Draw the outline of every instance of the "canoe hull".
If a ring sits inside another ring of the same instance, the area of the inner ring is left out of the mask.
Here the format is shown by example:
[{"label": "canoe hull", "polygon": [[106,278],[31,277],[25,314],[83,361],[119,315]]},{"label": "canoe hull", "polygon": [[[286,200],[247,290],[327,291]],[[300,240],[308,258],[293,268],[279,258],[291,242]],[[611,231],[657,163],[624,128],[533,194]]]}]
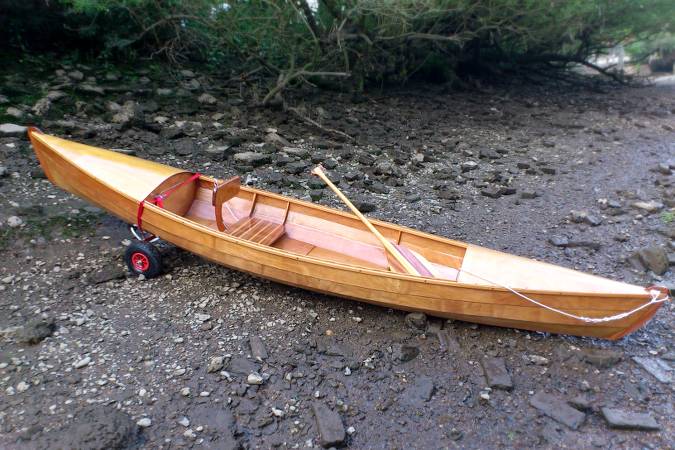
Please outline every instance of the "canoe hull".
[{"label": "canoe hull", "polygon": [[[285,284],[331,295],[398,309],[423,312],[431,315],[490,325],[537,331],[612,339],[617,339],[637,329],[653,317],[661,304],[654,304],[626,318],[604,323],[588,323],[565,317],[532,304],[504,289],[404,275],[334,263],[292,254],[278,249],[240,240],[216,231],[146,202],[143,218],[144,229],[175,245],[226,267]],[[31,135],[35,150],[48,178],[56,185],[106,210],[128,223],[135,223],[139,200],[116,190],[69,161],[62,155]],[[627,296],[541,291],[525,291],[523,293],[551,306],[579,315],[595,317],[609,316],[633,309],[650,300],[648,293]]]}]

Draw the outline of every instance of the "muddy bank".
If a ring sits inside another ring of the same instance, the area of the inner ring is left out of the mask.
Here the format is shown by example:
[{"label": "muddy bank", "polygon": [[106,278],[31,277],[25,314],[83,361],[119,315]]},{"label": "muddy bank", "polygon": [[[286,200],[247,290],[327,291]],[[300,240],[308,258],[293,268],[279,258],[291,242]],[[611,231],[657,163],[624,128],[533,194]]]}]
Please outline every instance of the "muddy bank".
[{"label": "muddy bank", "polygon": [[[46,183],[22,134],[7,128],[0,133],[3,257],[0,266],[0,397],[0,444],[10,448],[192,448],[297,448],[340,445],[356,448],[513,447],[665,447],[672,439],[673,309],[668,303],[647,327],[617,343],[525,332],[422,317],[305,292],[231,272],[169,246],[162,247],[167,273],[156,280],[140,281],[130,277],[120,262],[128,232],[123,224]],[[88,67],[65,67],[27,80],[37,94],[30,98],[19,92],[27,77],[5,76],[2,123],[38,122],[48,132],[221,177],[237,174],[254,185],[338,207],[338,200],[307,173],[319,161],[368,215],[462,240],[638,284],[673,284],[673,194],[675,89],[667,84],[637,89],[610,89],[603,93],[548,86],[509,86],[459,93],[425,85],[384,94],[371,92],[358,102],[346,95],[314,94],[291,100],[302,116],[351,136],[323,131],[292,113],[251,107],[249,95],[206,74],[115,73]]]}]

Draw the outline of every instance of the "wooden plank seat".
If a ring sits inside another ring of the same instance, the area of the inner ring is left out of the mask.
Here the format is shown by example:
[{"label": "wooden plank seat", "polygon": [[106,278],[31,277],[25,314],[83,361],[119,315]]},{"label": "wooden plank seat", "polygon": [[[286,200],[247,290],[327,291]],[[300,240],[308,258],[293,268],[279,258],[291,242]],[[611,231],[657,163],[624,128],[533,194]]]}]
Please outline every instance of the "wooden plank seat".
[{"label": "wooden plank seat", "polygon": [[251,241],[259,244],[268,246],[273,244],[285,234],[284,225],[253,217],[247,217],[240,220],[230,227],[229,234],[234,237]]}]

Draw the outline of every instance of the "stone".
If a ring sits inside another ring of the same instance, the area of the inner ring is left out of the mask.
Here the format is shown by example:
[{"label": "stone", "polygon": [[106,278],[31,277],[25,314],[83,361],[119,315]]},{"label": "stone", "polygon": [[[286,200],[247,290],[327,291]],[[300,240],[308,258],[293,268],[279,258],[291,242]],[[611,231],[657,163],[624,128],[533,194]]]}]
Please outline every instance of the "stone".
[{"label": "stone", "polygon": [[7,218],[7,225],[11,228],[17,228],[22,226],[24,222],[23,221],[20,217],[16,216],[11,216]]},{"label": "stone", "polygon": [[461,194],[459,190],[454,188],[446,188],[439,190],[439,192],[438,197],[442,199],[454,201],[460,200],[462,198]]},{"label": "stone", "polygon": [[266,348],[262,339],[258,336],[251,336],[249,340],[249,344],[251,349],[251,355],[255,358],[259,360],[264,360],[268,358],[268,354]]},{"label": "stone", "polygon": [[591,401],[585,394],[580,394],[575,397],[569,401],[569,404],[578,410],[587,412],[592,410],[592,406]]},{"label": "stone", "polygon": [[220,356],[215,356],[217,357],[212,357],[209,361],[207,368],[207,372],[209,373],[213,373],[218,372],[223,369],[224,363],[224,357]]},{"label": "stone", "polygon": [[[308,158],[310,154],[309,150],[303,148],[297,147],[284,147],[283,152],[290,156],[295,156],[302,159]],[[323,166],[327,169],[330,170],[330,169],[331,168]]]},{"label": "stone", "polygon": [[496,199],[502,196],[502,193],[500,189],[495,187],[487,187],[489,188],[482,189],[481,192],[482,195],[491,198]]},{"label": "stone", "polygon": [[73,364],[73,367],[77,369],[83,368],[87,366],[91,363],[91,358],[88,356],[85,357],[77,361]]},{"label": "stone", "polygon": [[610,428],[622,429],[645,430],[660,430],[661,428],[654,418],[650,414],[644,413],[627,412],[623,410],[604,407],[602,409],[602,413]]},{"label": "stone", "polygon": [[543,392],[539,392],[530,399],[530,404],[537,409],[546,415],[574,430],[578,429],[585,419],[585,413],[571,407],[564,401],[555,396]]},{"label": "stone", "polygon": [[589,348],[581,350],[581,359],[587,363],[598,368],[606,369],[615,365],[620,362],[623,356],[622,352],[608,349]]},{"label": "stone", "polygon": [[353,200],[353,203],[361,213],[366,213],[374,211],[377,209],[377,205],[374,203],[363,198],[358,198],[358,197]]},{"label": "stone", "polygon": [[260,153],[248,151],[249,152],[242,152],[234,154],[233,158],[236,163],[250,165],[254,167],[262,166],[262,165],[271,163],[271,157],[268,155]]},{"label": "stone", "polygon": [[111,264],[104,267],[98,271],[89,276],[89,279],[92,284],[101,284],[110,281],[115,280],[122,279],[126,277],[126,270],[122,267],[115,264]]},{"label": "stone", "polygon": [[6,115],[10,116],[16,119],[22,119],[24,116],[24,112],[19,109],[15,107],[9,107],[5,110]]},{"label": "stone", "polygon": [[553,245],[559,247],[567,247],[569,243],[569,239],[563,236],[553,236],[549,238],[549,242]]},{"label": "stone", "polygon": [[538,197],[541,195],[536,191],[530,190],[526,190],[521,192],[520,197],[522,199],[533,199]]},{"label": "stone", "polygon": [[488,386],[494,389],[500,389],[509,391],[513,389],[513,384],[512,379],[507,369],[503,358],[493,357],[489,357],[482,360],[482,366]]},{"label": "stone", "polygon": [[660,358],[640,357],[635,356],[631,359],[657,379],[659,381],[663,383],[671,383],[673,380],[673,369],[667,362]]},{"label": "stone", "polygon": [[265,142],[272,144],[276,148],[283,151],[283,149],[287,147],[291,147],[291,144],[284,138],[275,132],[270,132],[265,137]]},{"label": "stone", "polygon": [[146,428],[152,425],[152,422],[150,418],[146,417],[139,419],[136,423],[139,427],[144,428]]},{"label": "stone", "polygon": [[527,359],[533,364],[543,366],[545,366],[549,364],[549,359],[540,355],[530,354],[531,355],[527,355]]},{"label": "stone", "polygon": [[463,173],[477,169],[479,164],[477,162],[473,161],[466,161],[462,163],[461,162],[460,168],[461,166],[461,172]]},{"label": "stone", "polygon": [[84,75],[81,71],[77,70],[72,70],[74,71],[68,72],[67,76],[72,79],[77,81],[81,81],[84,79]]},{"label": "stone", "polygon": [[204,93],[198,97],[197,101],[202,104],[207,105],[214,105],[217,103],[217,99],[213,95],[206,93]]},{"label": "stone", "polygon": [[10,123],[5,123],[0,125],[0,135],[7,137],[23,137],[27,136],[27,127]]},{"label": "stone", "polygon": [[406,326],[416,331],[422,331],[422,332],[426,331],[427,325],[427,318],[426,314],[418,312],[414,312],[406,315],[405,318],[405,322]]},{"label": "stone", "polygon": [[570,213],[570,219],[575,223],[585,223],[592,226],[598,226],[602,224],[602,219],[592,214],[587,211],[582,211],[572,210]]},{"label": "stone", "polygon": [[44,97],[40,99],[39,99],[32,108],[31,111],[36,115],[41,116],[47,113],[49,110],[51,106],[51,101],[48,97]]},{"label": "stone", "polygon": [[174,152],[178,155],[184,156],[188,156],[194,154],[196,147],[194,141],[190,138],[183,138],[174,140],[172,146]]},{"label": "stone", "polygon": [[428,402],[432,397],[435,391],[435,385],[432,378],[424,376],[419,376],[406,388],[404,395],[407,401],[412,404],[415,405],[420,402]]},{"label": "stone", "polygon": [[296,175],[298,175],[306,171],[308,165],[306,162],[302,161],[296,161],[298,162],[293,162],[286,165],[286,169],[285,167],[286,172]]},{"label": "stone", "polygon": [[658,275],[662,275],[668,270],[669,264],[667,252],[662,246],[651,246],[638,250],[635,254],[644,267]]},{"label": "stone", "polygon": [[414,359],[419,355],[420,351],[418,347],[413,345],[403,344],[399,343],[392,345],[392,356],[394,360],[402,363],[410,361]]},{"label": "stone", "polygon": [[259,385],[263,384],[263,378],[259,373],[255,372],[250,374],[247,377],[247,384],[252,385]]},{"label": "stone", "polygon": [[319,189],[312,189],[311,191],[310,189],[309,195],[312,201],[317,202],[323,197],[323,190]]},{"label": "stone", "polygon": [[54,319],[36,319],[28,322],[22,329],[18,331],[16,337],[19,342],[31,345],[36,345],[46,338],[52,335],[56,329],[56,325]]},{"label": "stone", "polygon": [[321,402],[313,402],[312,409],[315,417],[320,438],[320,443],[324,448],[340,446],[344,441],[346,437],[346,432],[339,414],[331,409],[325,404]]},{"label": "stone", "polygon": [[242,357],[233,357],[230,361],[227,367],[228,371],[234,374],[241,375],[246,375],[253,372],[256,372],[260,369],[258,364],[247,359]]},{"label": "stone", "polygon": [[658,201],[653,200],[651,201],[642,201],[634,202],[632,205],[634,208],[639,209],[648,213],[652,213],[657,212],[664,208],[664,204]]}]

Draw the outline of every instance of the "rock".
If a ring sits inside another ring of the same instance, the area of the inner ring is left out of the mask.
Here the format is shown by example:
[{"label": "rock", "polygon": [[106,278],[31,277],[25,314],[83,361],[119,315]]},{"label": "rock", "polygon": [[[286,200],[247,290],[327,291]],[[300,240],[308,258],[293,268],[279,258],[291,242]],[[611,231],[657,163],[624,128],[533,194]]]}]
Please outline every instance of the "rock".
[{"label": "rock", "polygon": [[88,356],[85,357],[77,361],[73,364],[73,367],[77,369],[86,367],[87,366],[91,363],[91,358]]},{"label": "rock", "polygon": [[259,369],[259,365],[256,363],[248,360],[248,359],[240,357],[233,357],[230,361],[227,367],[228,371],[234,374],[241,375],[247,375],[250,373],[257,372]]},{"label": "rock", "polygon": [[142,418],[136,422],[137,425],[142,428],[146,428],[152,425],[152,422],[150,418],[145,417],[143,418]]},{"label": "rock", "polygon": [[217,357],[212,357],[209,361],[207,368],[207,372],[210,373],[218,372],[223,369],[224,363],[224,357],[220,356],[215,356]]},{"label": "rock", "polygon": [[553,236],[549,238],[549,242],[553,245],[559,247],[564,247],[568,246],[569,242],[568,238],[567,238],[563,236]]},{"label": "rock", "polygon": [[112,122],[127,127],[133,124],[142,122],[143,118],[143,113],[141,107],[134,100],[128,100],[121,106],[111,103],[108,104],[108,109],[114,113],[111,119]]},{"label": "rock", "polygon": [[11,137],[23,137],[27,136],[27,127],[14,124],[10,123],[5,123],[0,125],[0,136]]},{"label": "rock", "polygon": [[657,212],[664,208],[663,203],[653,200],[651,201],[642,201],[634,202],[632,205],[634,208],[642,210],[648,213],[652,213]]},{"label": "rock", "polygon": [[56,325],[54,319],[36,319],[29,322],[18,332],[16,337],[19,342],[31,345],[36,345],[46,338],[52,335],[56,329]]},{"label": "rock", "polygon": [[22,393],[28,390],[30,386],[29,384],[24,381],[22,381],[17,384],[16,391],[18,393]]},{"label": "rock", "polygon": [[0,105],[9,103],[9,98],[4,95],[0,95]]},{"label": "rock", "polygon": [[82,92],[92,94],[101,95],[101,96],[106,94],[106,90],[105,88],[100,86],[96,86],[92,84],[85,83],[80,85],[77,88]]},{"label": "rock", "polygon": [[672,370],[673,370],[667,362],[659,358],[639,357],[636,356],[631,359],[657,379],[659,381],[663,383],[671,383],[673,380]]},{"label": "rock", "polygon": [[24,116],[24,112],[19,109],[15,107],[10,107],[5,110],[6,115],[10,116],[16,119],[22,119]]},{"label": "rock", "polygon": [[474,161],[465,161],[460,165],[461,169],[462,174],[463,173],[474,170],[478,168],[478,163]]},{"label": "rock", "polygon": [[314,190],[310,190],[309,194],[312,201],[317,202],[323,197],[323,190],[317,189],[312,189]]},{"label": "rock", "polygon": [[276,148],[283,151],[284,147],[291,147],[291,145],[286,139],[279,135],[275,132],[270,132],[265,137],[265,142],[272,144]]},{"label": "rock", "polygon": [[585,419],[585,414],[582,412],[570,406],[562,400],[552,395],[540,392],[530,398],[530,404],[537,409],[546,415],[576,431]]},{"label": "rock", "polygon": [[533,199],[538,197],[541,195],[537,192],[532,190],[524,190],[526,191],[522,191],[520,195],[521,199]]},{"label": "rock", "polygon": [[502,196],[502,193],[500,189],[495,187],[487,187],[489,188],[482,189],[481,192],[482,195],[491,198],[496,199]]},{"label": "rock", "polygon": [[636,252],[635,254],[639,260],[644,266],[646,268],[658,275],[664,274],[668,269],[669,265],[667,253],[663,247],[659,246],[653,246],[644,248]]},{"label": "rock", "polygon": [[301,161],[296,161],[298,162],[293,162],[286,165],[286,172],[296,175],[300,174],[306,171],[308,166],[307,162]]},{"label": "rock", "polygon": [[527,359],[533,364],[543,366],[545,366],[549,364],[549,362],[548,358],[539,355],[531,354],[527,355]]},{"label": "rock", "polygon": [[324,448],[340,446],[344,441],[346,437],[346,432],[339,414],[331,409],[323,403],[319,402],[314,402],[312,405],[312,409],[315,417],[320,437],[320,443]]},{"label": "rock", "polygon": [[404,363],[412,360],[418,356],[420,352],[419,348],[415,346],[411,345],[397,343],[397,344],[392,345],[392,356],[394,360]]},{"label": "rock", "polygon": [[134,448],[138,446],[138,428],[129,415],[111,406],[96,406],[83,409],[71,423],[57,431],[46,433],[38,438],[35,448],[71,449],[106,450]]},{"label": "rock", "polygon": [[672,172],[669,165],[665,163],[661,163],[657,166],[656,171],[663,175],[671,175]]},{"label": "rock", "polygon": [[252,373],[250,373],[247,377],[247,384],[252,385],[259,385],[263,384],[263,377],[259,374],[256,372]]},{"label": "rock", "polygon": [[191,155],[195,153],[196,147],[194,141],[190,138],[183,138],[174,140],[172,146],[174,151],[177,155],[186,156]]},{"label": "rock", "polygon": [[40,99],[39,99],[32,108],[32,112],[36,115],[41,116],[47,113],[51,106],[51,101],[48,97],[44,97]]},{"label": "rock", "polygon": [[271,157],[268,155],[260,153],[248,151],[234,154],[234,160],[236,163],[248,165],[255,167],[261,166],[265,164],[269,164],[271,161]]},{"label": "rock", "polygon": [[251,336],[249,340],[249,344],[251,349],[251,355],[255,358],[259,360],[264,360],[268,358],[268,354],[266,348],[262,339],[258,336]]},{"label": "rock", "polygon": [[[290,156],[295,156],[299,158],[304,159],[310,156],[310,154],[309,150],[303,148],[297,147],[283,147],[283,152]],[[326,169],[330,170],[330,168],[323,165]]]},{"label": "rock", "polygon": [[604,349],[589,348],[581,350],[581,359],[587,363],[598,368],[606,369],[615,365],[622,360],[623,354],[619,351]]},{"label": "rock", "polygon": [[587,412],[592,410],[591,400],[584,394],[580,394],[575,397],[569,401],[569,404],[575,408],[581,411],[585,411]]},{"label": "rock", "polygon": [[216,161],[220,161],[224,160],[226,156],[228,151],[232,147],[229,145],[221,145],[215,146],[211,145],[203,150],[212,160]]},{"label": "rock", "polygon": [[570,218],[572,222],[577,223],[585,223],[592,226],[598,226],[602,224],[602,219],[596,216],[591,214],[587,211],[580,211],[572,210],[570,213]]},{"label": "rock", "polygon": [[439,191],[438,197],[442,199],[456,201],[461,199],[462,198],[461,194],[459,190],[454,188],[449,188],[445,188],[440,190]]},{"label": "rock", "polygon": [[509,391],[513,389],[513,383],[510,375],[507,369],[503,358],[490,357],[482,359],[482,366],[488,386],[494,389],[500,389]]},{"label": "rock", "polygon": [[11,216],[7,218],[7,225],[11,228],[17,228],[23,225],[23,221],[20,217],[16,216]]},{"label": "rock", "polygon": [[426,331],[427,325],[427,318],[426,314],[418,312],[414,312],[406,315],[405,318],[405,324],[410,328],[416,331],[420,331],[422,332]]},{"label": "rock", "polygon": [[411,405],[416,405],[420,402],[428,402],[435,391],[435,385],[431,377],[421,376],[415,379],[406,389],[404,393],[405,398]]},{"label": "rock", "polygon": [[213,95],[206,93],[204,93],[198,97],[197,101],[202,104],[207,105],[214,105],[217,103],[217,99]]},{"label": "rock", "polygon": [[366,199],[357,197],[353,201],[353,203],[361,213],[366,213],[374,211],[377,209],[377,205],[374,203],[367,200]]},{"label": "rock", "polygon": [[188,69],[184,69],[180,71],[181,76],[185,78],[191,78],[195,77],[195,73],[192,71]]},{"label": "rock", "polygon": [[650,414],[629,412],[623,410],[604,407],[602,409],[602,413],[609,426],[612,428],[623,429],[646,430],[660,430],[660,427],[656,421]]},{"label": "rock", "polygon": [[89,277],[91,284],[99,284],[114,280],[126,278],[126,270],[122,267],[115,264],[111,264],[94,273]]},{"label": "rock", "polygon": [[77,70],[73,70],[67,74],[68,77],[76,81],[81,81],[84,79],[84,75],[81,71]]}]

